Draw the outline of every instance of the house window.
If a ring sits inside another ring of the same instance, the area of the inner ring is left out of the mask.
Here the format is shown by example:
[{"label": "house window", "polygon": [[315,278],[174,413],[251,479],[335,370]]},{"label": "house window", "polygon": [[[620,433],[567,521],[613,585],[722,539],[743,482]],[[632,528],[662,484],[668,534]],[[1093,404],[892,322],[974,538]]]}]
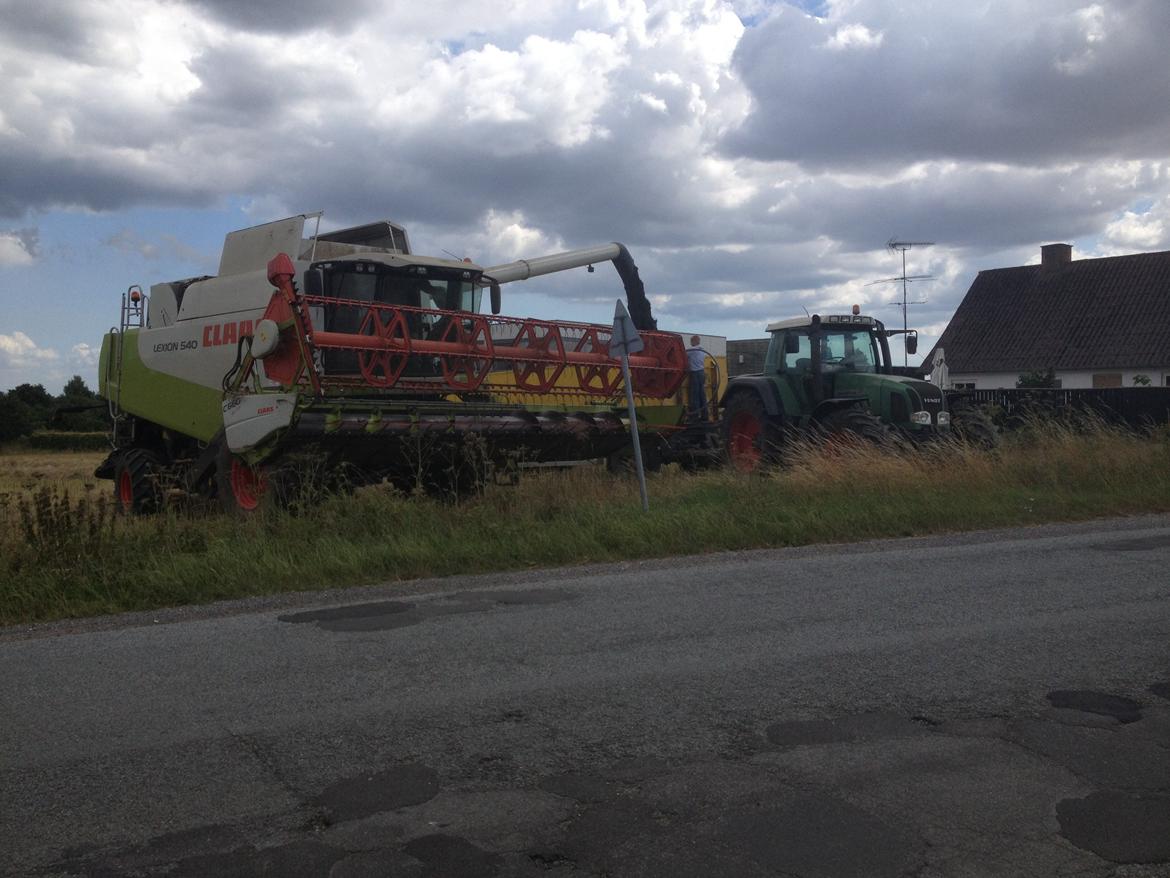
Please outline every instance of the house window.
[{"label": "house window", "polygon": [[974,390],[977,384],[973,381],[963,381],[961,382],[952,382],[952,389],[957,390]]},{"label": "house window", "polygon": [[1163,382],[1164,386],[1170,387],[1170,372],[1163,375],[1164,380]]},{"label": "house window", "polygon": [[1092,375],[1092,388],[1119,388],[1123,386],[1121,373],[1097,373]]}]

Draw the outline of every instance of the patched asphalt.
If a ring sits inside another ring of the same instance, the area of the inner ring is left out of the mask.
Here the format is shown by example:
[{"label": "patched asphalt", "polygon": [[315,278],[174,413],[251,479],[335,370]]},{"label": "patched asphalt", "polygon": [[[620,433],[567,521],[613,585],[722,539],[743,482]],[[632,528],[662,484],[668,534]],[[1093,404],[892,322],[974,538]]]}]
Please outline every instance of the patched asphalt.
[{"label": "patched asphalt", "polygon": [[0,873],[20,875],[251,876],[740,876],[1100,876],[1106,878],[1170,875],[1170,523],[1142,520],[976,539],[920,540],[603,568],[391,596],[374,593],[339,604],[249,613],[211,613],[201,619],[0,641]]}]

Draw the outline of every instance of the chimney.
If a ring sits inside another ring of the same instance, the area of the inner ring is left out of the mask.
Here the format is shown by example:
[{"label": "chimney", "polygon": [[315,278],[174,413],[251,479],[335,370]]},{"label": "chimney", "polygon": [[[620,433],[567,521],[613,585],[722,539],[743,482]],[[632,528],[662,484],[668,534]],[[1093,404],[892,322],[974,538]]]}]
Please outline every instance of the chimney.
[{"label": "chimney", "polygon": [[1063,243],[1054,243],[1041,246],[1041,265],[1047,268],[1054,267],[1072,262],[1072,245]]}]

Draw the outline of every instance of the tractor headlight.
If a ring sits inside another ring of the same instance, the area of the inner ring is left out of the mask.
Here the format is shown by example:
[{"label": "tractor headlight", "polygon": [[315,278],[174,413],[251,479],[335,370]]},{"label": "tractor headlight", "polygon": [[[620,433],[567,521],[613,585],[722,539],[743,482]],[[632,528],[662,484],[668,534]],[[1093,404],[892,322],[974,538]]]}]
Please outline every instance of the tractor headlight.
[{"label": "tractor headlight", "polygon": [[949,426],[951,421],[951,416],[949,412],[940,412],[937,417],[937,424],[940,426]]},{"label": "tractor headlight", "polygon": [[929,426],[932,422],[930,411],[917,411],[912,414],[910,419],[913,424]]}]

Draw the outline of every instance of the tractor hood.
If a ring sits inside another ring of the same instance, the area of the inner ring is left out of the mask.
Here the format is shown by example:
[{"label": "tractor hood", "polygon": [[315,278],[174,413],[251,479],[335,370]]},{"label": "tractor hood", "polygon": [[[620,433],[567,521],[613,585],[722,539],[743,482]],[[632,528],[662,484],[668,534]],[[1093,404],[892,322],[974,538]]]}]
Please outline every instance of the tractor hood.
[{"label": "tractor hood", "polygon": [[899,384],[915,391],[926,408],[932,408],[936,406],[941,407],[943,403],[943,394],[940,388],[934,384],[920,379],[916,379],[904,376],[890,375],[875,376],[885,381]]}]

